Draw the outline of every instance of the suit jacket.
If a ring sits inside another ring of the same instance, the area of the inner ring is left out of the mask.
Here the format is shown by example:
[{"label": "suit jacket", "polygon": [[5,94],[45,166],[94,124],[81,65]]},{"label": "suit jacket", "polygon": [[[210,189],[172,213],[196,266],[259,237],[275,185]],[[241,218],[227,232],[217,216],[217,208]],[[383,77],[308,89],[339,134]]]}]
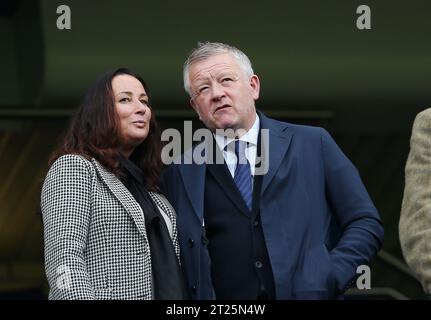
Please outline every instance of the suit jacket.
[{"label": "suit jacket", "polygon": [[431,224],[431,113],[431,107],[419,113],[414,122],[410,143],[410,150],[405,169],[405,186],[399,225],[399,234],[402,251],[406,261],[421,282],[425,291],[429,294],[431,293]]},{"label": "suit jacket", "polygon": [[[334,298],[346,290],[356,275],[358,266],[369,262],[379,249],[383,239],[383,228],[377,211],[368,195],[356,169],[324,129],[315,127],[295,125],[270,119],[258,111],[261,123],[261,128],[269,130],[268,158],[269,170],[263,177],[260,198],[260,210],[263,232],[274,276],[277,299],[309,299]],[[210,299],[215,298],[210,275],[210,261],[205,239],[203,200],[206,166],[193,163],[184,165],[185,158],[190,158],[192,151],[184,153],[181,164],[170,165],[163,175],[165,194],[177,212],[180,243],[182,250],[182,264],[192,299]]]},{"label": "suit jacket", "polygon": [[[44,228],[45,252],[45,269],[50,288],[49,299],[153,299],[150,247],[146,234],[144,215],[142,209],[127,189],[114,174],[108,171],[94,159],[90,161],[78,155],[66,155],[59,158],[49,170],[42,189],[41,204]],[[176,252],[179,259],[179,249],[174,211],[164,197],[155,193],[149,193],[166,220]]]}]

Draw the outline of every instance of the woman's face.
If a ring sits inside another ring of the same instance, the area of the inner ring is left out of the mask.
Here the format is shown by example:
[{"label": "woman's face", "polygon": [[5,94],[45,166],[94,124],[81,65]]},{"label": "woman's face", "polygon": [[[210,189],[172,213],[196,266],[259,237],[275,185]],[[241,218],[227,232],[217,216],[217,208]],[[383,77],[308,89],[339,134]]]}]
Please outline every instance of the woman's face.
[{"label": "woman's face", "polygon": [[122,146],[123,152],[126,156],[130,156],[136,146],[137,146],[145,140],[148,134],[150,126],[151,112],[148,102],[148,97],[142,83],[137,79],[130,75],[125,74],[115,76],[112,80],[112,87],[114,96],[116,111],[120,121],[122,140],[124,145]]}]

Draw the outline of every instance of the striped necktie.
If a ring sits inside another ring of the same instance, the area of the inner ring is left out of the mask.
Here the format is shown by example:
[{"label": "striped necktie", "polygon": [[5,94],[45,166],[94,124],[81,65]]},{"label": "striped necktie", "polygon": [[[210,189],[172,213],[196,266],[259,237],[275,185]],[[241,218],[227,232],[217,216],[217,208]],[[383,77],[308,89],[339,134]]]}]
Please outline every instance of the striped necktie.
[{"label": "striped necktie", "polygon": [[252,208],[252,177],[249,163],[245,155],[246,142],[239,140],[235,140],[235,152],[237,159],[237,163],[234,175],[234,181],[244,200],[250,212]]}]

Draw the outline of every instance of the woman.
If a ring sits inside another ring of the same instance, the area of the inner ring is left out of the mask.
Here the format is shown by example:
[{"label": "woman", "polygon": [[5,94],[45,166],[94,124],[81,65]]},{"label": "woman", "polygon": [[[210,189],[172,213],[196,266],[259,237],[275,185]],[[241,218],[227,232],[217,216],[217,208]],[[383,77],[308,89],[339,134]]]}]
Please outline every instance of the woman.
[{"label": "woman", "polygon": [[41,196],[41,205],[44,228],[46,272],[50,288],[49,299],[184,299],[184,288],[179,263],[179,250],[174,210],[163,196],[158,194],[161,165],[160,150],[160,135],[150,104],[148,89],[141,77],[123,68],[102,75],[88,91],[60,147],[53,155],[50,161],[51,166],[44,183]]}]

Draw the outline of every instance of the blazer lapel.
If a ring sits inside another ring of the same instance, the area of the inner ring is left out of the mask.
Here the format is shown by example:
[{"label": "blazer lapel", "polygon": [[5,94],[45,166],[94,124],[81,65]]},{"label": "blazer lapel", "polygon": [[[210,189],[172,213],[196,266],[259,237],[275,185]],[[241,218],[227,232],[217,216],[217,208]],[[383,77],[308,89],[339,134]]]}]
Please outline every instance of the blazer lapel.
[{"label": "blazer lapel", "polygon": [[[241,211],[247,215],[251,215],[246,204],[234,181],[224,160],[223,151],[219,149],[219,148],[214,138],[212,141],[213,143],[213,161],[207,166],[208,170],[215,180],[220,186],[223,191],[226,195],[237,207]],[[217,159],[223,161],[223,163],[217,163]]]},{"label": "blazer lapel", "polygon": [[146,238],[146,234],[144,214],[143,215],[142,209],[128,190],[115,175],[108,171],[100,164],[95,159],[91,159],[98,173],[102,180],[113,194],[118,200],[133,219],[140,233]]},{"label": "blazer lapel", "polygon": [[184,186],[187,195],[192,205],[194,211],[201,224],[203,223],[204,192],[205,180],[206,164],[197,164],[192,160],[193,153],[193,149],[191,149],[186,152],[182,158],[183,163],[179,166],[179,170]]},{"label": "blazer lapel", "polygon": [[288,125],[268,118],[258,111],[261,123],[261,129],[269,129],[269,138],[268,145],[266,141],[261,140],[262,151],[265,156],[263,160],[268,162],[268,172],[263,177],[261,195],[263,194],[274,177],[279,167],[289,148],[293,134],[288,129]]},{"label": "blazer lapel", "polygon": [[242,197],[226,165],[224,164],[212,164],[208,165],[208,169],[214,178],[218,183],[223,191],[226,195],[237,207],[241,211],[248,216],[251,214],[247,207],[245,202]]},{"label": "blazer lapel", "polygon": [[171,222],[172,226],[172,241],[176,255],[180,263],[180,250],[178,240],[178,232],[176,222],[175,210],[173,209],[168,201],[163,195],[153,192],[148,192],[153,201],[156,203],[157,207],[161,209],[169,218]]}]

